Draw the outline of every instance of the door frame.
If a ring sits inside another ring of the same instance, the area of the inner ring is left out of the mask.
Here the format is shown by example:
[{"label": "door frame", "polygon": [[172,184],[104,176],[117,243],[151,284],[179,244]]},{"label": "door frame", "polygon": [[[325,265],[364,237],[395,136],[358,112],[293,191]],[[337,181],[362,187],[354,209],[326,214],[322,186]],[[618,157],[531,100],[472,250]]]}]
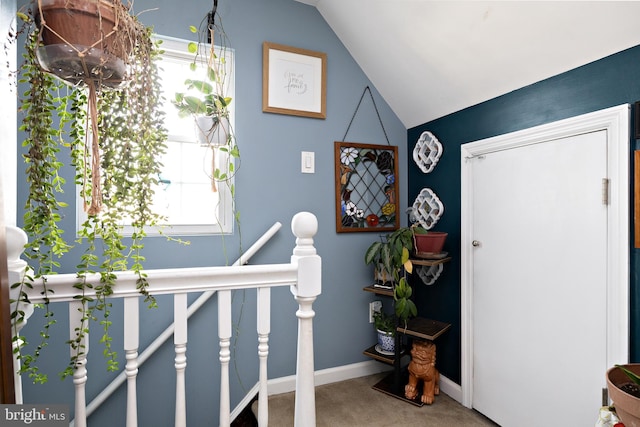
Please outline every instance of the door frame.
[{"label": "door frame", "polygon": [[[629,356],[629,249],[630,239],[629,216],[629,190],[630,136],[629,123],[630,107],[628,103],[618,106],[530,128],[461,145],[461,334],[461,373],[462,405],[472,409],[473,383],[473,249],[473,171],[471,158],[492,152],[524,146],[596,131],[605,130],[607,137],[607,165],[609,184],[609,207],[607,217],[607,344],[607,365],[612,366],[617,363],[627,363]],[[605,372],[602,372],[603,387],[605,387]]]}]

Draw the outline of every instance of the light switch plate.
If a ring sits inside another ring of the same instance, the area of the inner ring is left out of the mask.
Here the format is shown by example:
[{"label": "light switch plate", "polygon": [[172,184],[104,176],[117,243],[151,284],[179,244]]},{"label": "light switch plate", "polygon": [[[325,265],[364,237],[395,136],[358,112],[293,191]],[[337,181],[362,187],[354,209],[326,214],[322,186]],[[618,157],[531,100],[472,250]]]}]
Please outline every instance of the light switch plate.
[{"label": "light switch plate", "polygon": [[382,302],[380,301],[374,301],[369,303],[369,323],[374,323],[374,317],[373,317],[375,312],[380,312],[382,308]]},{"label": "light switch plate", "polygon": [[301,154],[301,173],[315,173],[315,152],[307,152],[303,151]]}]

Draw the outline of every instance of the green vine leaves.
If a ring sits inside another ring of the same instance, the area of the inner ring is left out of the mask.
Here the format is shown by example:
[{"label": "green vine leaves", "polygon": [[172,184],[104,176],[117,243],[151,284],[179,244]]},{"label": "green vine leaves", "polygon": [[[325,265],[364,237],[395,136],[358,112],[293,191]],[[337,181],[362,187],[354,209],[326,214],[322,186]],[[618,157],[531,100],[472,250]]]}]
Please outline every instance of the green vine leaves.
[{"label": "green vine leaves", "polygon": [[[30,238],[24,253],[33,267],[14,288],[18,288],[18,303],[30,303],[26,291],[36,281],[45,280],[45,297],[54,291],[46,286],[46,276],[56,273],[60,267],[60,258],[68,256],[72,246],[81,246],[83,251],[76,265],[78,279],[76,300],[81,303],[81,323],[68,343],[74,351],[68,365],[61,373],[62,378],[73,374],[78,362],[86,356],[84,341],[91,322],[98,322],[102,330],[101,341],[109,372],[118,369],[117,353],[111,348],[110,321],[111,304],[108,299],[116,285],[116,271],[131,270],[138,274],[137,287],[149,307],[156,307],[156,301],[148,290],[149,284],[143,270],[144,259],[144,240],[148,227],[160,227],[163,218],[154,212],[152,204],[154,191],[162,166],[159,159],[166,150],[166,134],[161,103],[160,79],[155,61],[161,52],[159,45],[152,42],[150,28],[145,28],[134,18],[129,36],[137,38],[133,55],[130,59],[128,81],[115,89],[96,86],[95,112],[88,108],[90,95],[85,83],[69,85],[43,71],[37,61],[36,51],[40,45],[39,31],[31,15],[20,12],[25,24],[30,29],[26,34],[24,61],[19,71],[19,83],[28,87],[20,99],[21,129],[25,136],[22,143],[29,189],[24,207],[23,228]],[[19,332],[19,325],[25,322],[24,311],[19,308],[11,314],[14,331],[15,352],[21,363],[21,373],[26,374],[36,383],[47,382],[47,375],[38,370],[37,361],[50,337],[50,327],[55,324],[54,314],[45,298],[45,322],[41,330],[39,343],[31,346]],[[83,198],[90,201],[101,196],[101,212],[89,212],[74,238],[66,236],[61,224],[65,215],[69,215],[69,208],[62,198],[64,191],[74,191],[63,177],[63,157],[60,150],[70,150],[71,166],[75,169],[74,182]],[[99,157],[92,155],[89,145],[95,138],[91,128],[98,130]],[[123,223],[130,223],[133,230],[131,237],[125,240]],[[86,276],[98,272],[100,277],[99,283],[90,283]],[[89,172],[97,161],[100,167],[98,176]]]}]

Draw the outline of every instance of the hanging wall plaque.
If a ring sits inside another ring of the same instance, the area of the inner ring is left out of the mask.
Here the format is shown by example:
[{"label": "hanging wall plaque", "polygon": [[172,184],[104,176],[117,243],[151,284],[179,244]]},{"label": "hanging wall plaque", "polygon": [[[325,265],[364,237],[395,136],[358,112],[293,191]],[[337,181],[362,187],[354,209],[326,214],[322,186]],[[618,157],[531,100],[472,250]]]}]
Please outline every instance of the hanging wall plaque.
[{"label": "hanging wall plaque", "polygon": [[335,168],[336,232],[346,232],[391,231],[399,228],[398,183],[397,177],[398,165],[397,147],[393,146],[343,142],[336,141],[334,146]]},{"label": "hanging wall plaque", "polygon": [[412,215],[419,223],[423,227],[429,231],[438,221],[444,212],[444,206],[436,194],[429,188],[423,188],[416,198],[412,207]]},{"label": "hanging wall plaque", "polygon": [[421,135],[416,144],[413,151],[413,158],[415,162],[423,173],[430,173],[435,167],[442,154],[443,149],[442,145],[438,140],[431,132],[425,131]]}]

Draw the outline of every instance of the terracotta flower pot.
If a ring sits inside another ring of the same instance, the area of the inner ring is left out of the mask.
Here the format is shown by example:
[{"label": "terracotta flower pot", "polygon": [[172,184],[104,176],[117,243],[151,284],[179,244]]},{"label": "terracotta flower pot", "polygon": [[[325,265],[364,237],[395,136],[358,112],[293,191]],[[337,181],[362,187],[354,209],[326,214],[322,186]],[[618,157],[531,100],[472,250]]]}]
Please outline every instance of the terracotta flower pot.
[{"label": "terracotta flower pot", "polygon": [[131,40],[123,31],[132,21],[126,9],[120,1],[102,0],[34,0],[33,8],[40,8],[41,14],[36,12],[36,23],[41,29],[42,47],[38,49],[38,60],[44,69],[73,84],[86,79],[110,80],[120,84],[126,70],[125,63],[132,50]]},{"label": "terracotta flower pot", "polygon": [[436,254],[441,253],[448,233],[445,232],[429,231],[425,234],[415,234],[414,236],[415,248],[414,248],[417,254],[424,253],[434,253]]},{"label": "terracotta flower pot", "polygon": [[[620,389],[620,386],[631,381],[622,370],[616,367],[607,370],[607,381],[609,397],[613,402],[618,416],[626,427],[640,427],[640,399]],[[622,366],[640,376],[640,364],[631,364]]]}]

